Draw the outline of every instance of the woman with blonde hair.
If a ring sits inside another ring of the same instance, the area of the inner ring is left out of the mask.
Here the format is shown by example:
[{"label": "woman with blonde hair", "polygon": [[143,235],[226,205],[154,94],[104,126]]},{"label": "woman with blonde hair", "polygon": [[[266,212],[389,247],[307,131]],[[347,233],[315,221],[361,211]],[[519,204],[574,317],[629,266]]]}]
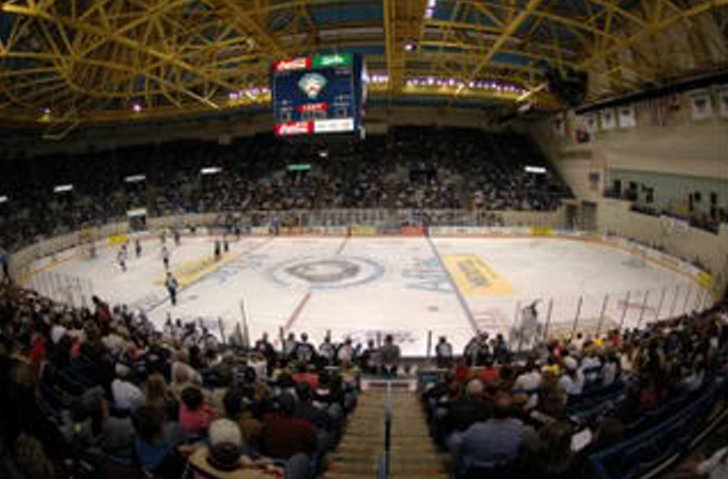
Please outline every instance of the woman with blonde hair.
[{"label": "woman with blonde hair", "polygon": [[154,373],[147,378],[146,391],[145,406],[159,411],[165,414],[168,419],[174,421],[178,415],[178,404],[173,394],[168,388],[164,377],[158,373]]}]

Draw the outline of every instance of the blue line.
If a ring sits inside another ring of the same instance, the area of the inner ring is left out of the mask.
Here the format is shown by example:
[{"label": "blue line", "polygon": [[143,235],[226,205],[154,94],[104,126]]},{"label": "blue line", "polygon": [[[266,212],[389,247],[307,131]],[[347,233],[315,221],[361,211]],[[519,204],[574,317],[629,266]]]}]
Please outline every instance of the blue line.
[{"label": "blue line", "polygon": [[480,332],[474,316],[467,303],[462,293],[458,287],[454,279],[447,268],[440,254],[428,233],[426,239],[439,263],[440,266],[447,276],[455,294],[472,328],[475,334],[479,334]]}]

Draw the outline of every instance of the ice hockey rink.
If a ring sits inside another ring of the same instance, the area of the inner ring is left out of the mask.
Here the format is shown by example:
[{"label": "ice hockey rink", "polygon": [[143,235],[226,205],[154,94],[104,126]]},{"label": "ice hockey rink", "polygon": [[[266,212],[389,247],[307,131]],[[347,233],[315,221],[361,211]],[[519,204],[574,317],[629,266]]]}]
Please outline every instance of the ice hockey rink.
[{"label": "ice hockey rink", "polygon": [[513,327],[523,321],[522,309],[535,301],[542,333],[570,335],[573,331],[592,332],[620,326],[630,327],[693,310],[710,301],[709,294],[688,276],[659,265],[640,255],[596,242],[554,238],[310,237],[244,237],[230,242],[230,250],[217,261],[213,261],[213,237],[184,237],[178,247],[168,240],[171,269],[180,283],[177,306],[171,306],[163,281],[165,275],[159,238],[144,240],[142,255],[136,259],[132,245],[125,273],[116,262],[117,246],[102,247],[94,259],[81,249],[39,261],[28,281],[30,286],[59,300],[86,305],[94,293],[112,304],[122,303],[144,312],[160,327],[168,316],[186,321],[200,321],[217,334],[231,335],[238,324],[254,340],[264,332],[277,339],[280,332],[307,333],[317,345],[329,331],[335,341],[351,336],[355,343],[394,334],[405,355],[425,356],[429,335],[433,342],[445,335],[459,352],[478,329],[511,337]]}]

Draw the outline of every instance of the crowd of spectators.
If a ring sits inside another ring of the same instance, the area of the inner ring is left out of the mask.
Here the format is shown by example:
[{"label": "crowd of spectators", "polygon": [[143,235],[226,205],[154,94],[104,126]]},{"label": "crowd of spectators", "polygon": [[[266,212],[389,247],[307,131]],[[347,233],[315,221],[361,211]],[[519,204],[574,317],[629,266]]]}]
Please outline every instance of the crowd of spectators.
[{"label": "crowd of spectators", "polygon": [[[268,135],[259,135],[225,144],[213,142],[189,141],[119,148],[112,150],[0,161],[0,174],[5,179],[0,196],[8,198],[0,206],[0,248],[12,251],[38,237],[59,234],[124,218],[131,208],[146,208],[149,215],[207,212],[282,211],[295,209],[364,208],[460,209],[476,211],[514,210],[553,210],[570,192],[554,173],[534,174],[525,172],[526,165],[546,167],[543,156],[527,137],[509,133],[488,133],[475,129],[394,127],[386,135],[372,136],[363,141],[326,144],[285,142]],[[200,173],[204,167],[220,167],[221,171],[210,174]],[[54,187],[72,184],[72,190],[56,193]]]},{"label": "crowd of spectators", "polygon": [[[123,306],[111,307],[95,296],[92,308],[72,308],[6,282],[0,286],[0,463],[0,476],[15,479],[69,477],[142,477],[178,478],[193,470],[200,477],[221,478],[236,470],[253,470],[272,477],[311,478],[321,469],[322,460],[337,443],[349,414],[356,406],[361,373],[397,375],[401,352],[390,335],[382,343],[354,344],[349,338],[337,344],[328,336],[317,348],[303,332],[299,337],[291,333],[277,345],[265,335],[247,349],[233,336],[224,344],[203,327],[170,318],[159,331],[140,313]],[[454,473],[460,478],[484,469],[504,477],[590,478],[587,457],[643,430],[646,418],[668,417],[695,399],[728,371],[728,303],[703,312],[649,324],[643,330],[614,330],[594,337],[582,334],[537,344],[525,358],[515,356],[502,336],[477,335],[458,356],[444,337],[435,346],[437,364],[447,372],[421,392],[435,442],[452,452]]]},{"label": "crowd of spectators", "polygon": [[246,349],[232,338],[226,344],[199,326],[169,319],[161,330],[154,328],[144,315],[122,306],[112,307],[95,296],[92,308],[75,308],[54,302],[32,291],[17,288],[8,283],[0,283],[0,411],[0,477],[15,479],[48,479],[65,477],[114,478],[150,477],[178,479],[189,471],[206,478],[230,477],[232,472],[253,469],[263,477],[312,478],[322,466],[323,457],[337,444],[348,415],[356,407],[361,372],[396,374],[400,351],[389,336],[379,348],[372,341],[364,347],[347,339],[338,345],[328,338],[318,347],[310,343],[305,333],[297,338],[292,332],[279,347],[264,336]]},{"label": "crowd of spectators", "polygon": [[[579,334],[571,339],[555,339],[534,348],[527,359],[516,360],[500,337],[490,338],[485,333],[471,340],[462,356],[441,379],[430,384],[423,395],[434,440],[452,453],[455,477],[475,477],[488,472],[494,477],[567,479],[593,476],[586,461],[589,456],[641,431],[651,421],[668,418],[684,408],[709,387],[716,377],[725,377],[728,357],[728,304],[724,303],[705,312],[654,323],[641,330],[613,331],[594,337]],[[437,348],[439,365],[446,366],[452,361],[451,348],[438,347],[448,342],[443,338]]]}]

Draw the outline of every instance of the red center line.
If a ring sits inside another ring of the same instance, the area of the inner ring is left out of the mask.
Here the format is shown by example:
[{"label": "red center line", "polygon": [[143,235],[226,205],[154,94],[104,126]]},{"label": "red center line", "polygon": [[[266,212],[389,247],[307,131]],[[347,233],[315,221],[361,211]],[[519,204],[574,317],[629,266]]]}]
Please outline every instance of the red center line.
[{"label": "red center line", "polygon": [[284,332],[288,332],[293,326],[299,317],[304,308],[312,295],[311,291],[308,291],[291,315],[286,323],[284,327]]},{"label": "red center line", "polygon": [[349,239],[349,236],[347,235],[337,249],[335,255],[339,256],[345,247]]}]

